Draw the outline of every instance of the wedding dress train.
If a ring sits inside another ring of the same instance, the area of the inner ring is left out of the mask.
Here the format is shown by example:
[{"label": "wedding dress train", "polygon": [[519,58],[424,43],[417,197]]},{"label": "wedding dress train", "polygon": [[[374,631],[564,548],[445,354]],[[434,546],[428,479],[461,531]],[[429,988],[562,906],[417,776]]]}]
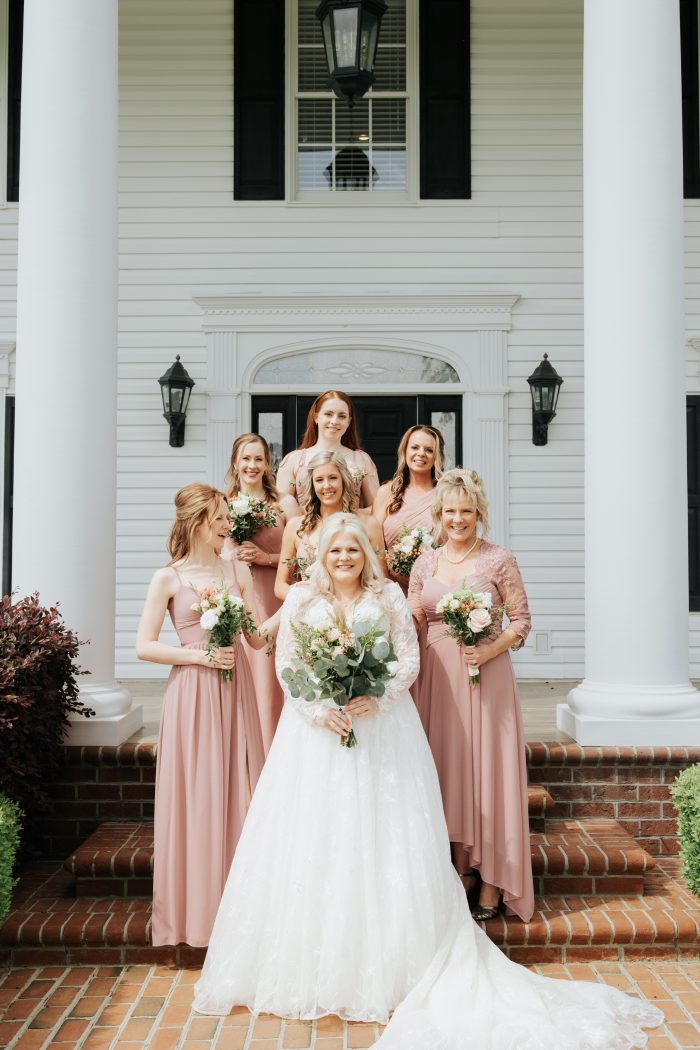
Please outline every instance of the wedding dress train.
[{"label": "wedding dress train", "polygon": [[[282,717],[247,816],[217,916],[193,1008],[204,1014],[227,1014],[235,1004],[254,1011],[307,1019],[334,1013],[348,1019],[388,1022],[376,1050],[626,1050],[647,1045],[643,1029],[663,1022],[659,1009],[608,986],[543,978],[508,960],[471,919],[462,886],[452,866],[438,779],[428,743],[408,689],[418,671],[418,648],[410,612],[398,584],[386,583],[381,598],[366,592],[353,609],[353,621],[383,618],[398,655],[398,670],[374,716],[355,720],[356,748],[342,748],[338,737],[317,724],[318,704],[292,699],[286,689]],[[306,590],[295,586],[285,601],[277,647],[277,673],[292,662],[294,645],[290,624],[299,616]],[[330,605],[320,597],[301,610],[304,620],[318,624],[328,620]]]}]

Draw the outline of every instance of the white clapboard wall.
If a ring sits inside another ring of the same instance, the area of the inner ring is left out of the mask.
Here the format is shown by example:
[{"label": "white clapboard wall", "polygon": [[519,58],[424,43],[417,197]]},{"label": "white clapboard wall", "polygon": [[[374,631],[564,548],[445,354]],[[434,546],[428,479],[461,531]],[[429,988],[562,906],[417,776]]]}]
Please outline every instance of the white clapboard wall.
[{"label": "white clapboard wall", "polygon": [[[205,343],[195,296],[223,296],[235,291],[315,293],[327,287],[381,285],[517,293],[509,342],[509,541],[522,567],[533,613],[533,632],[524,650],[515,656],[519,677],[575,678],[584,672],[583,561],[582,141],[582,0],[472,0],[472,201],[431,202],[417,206],[344,207],[233,202],[233,0],[120,0],[120,306],[117,606],[117,674],[123,677],[162,676],[165,669],[136,662],[132,640],[151,571],[166,561],[165,544],[175,489],[189,481],[206,478]],[[169,449],[157,381],[179,352],[195,382],[184,449]],[[545,350],[565,380],[547,448],[533,447],[527,378]],[[17,209],[12,205],[0,210],[0,338],[14,338]],[[700,335],[696,205],[687,203],[688,336]],[[692,672],[700,677],[700,614],[690,617]],[[688,345],[688,391],[700,391],[700,351]]]}]

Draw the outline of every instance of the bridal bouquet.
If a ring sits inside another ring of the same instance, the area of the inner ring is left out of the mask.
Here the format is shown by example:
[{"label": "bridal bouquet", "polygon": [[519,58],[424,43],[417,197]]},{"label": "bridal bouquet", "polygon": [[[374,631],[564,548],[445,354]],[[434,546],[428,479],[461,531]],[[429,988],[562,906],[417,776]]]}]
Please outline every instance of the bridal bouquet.
[{"label": "bridal bouquet", "polygon": [[230,522],[229,537],[239,543],[247,542],[261,527],[271,527],[277,524],[277,516],[275,512],[265,500],[245,494],[241,494],[228,503],[228,513]]},{"label": "bridal bouquet", "polygon": [[[223,581],[221,587],[205,589],[198,593],[199,600],[191,606],[192,611],[200,613],[200,625],[209,635],[207,646],[207,652],[211,653],[213,649],[233,645],[237,635],[243,632],[251,633],[256,629],[252,619],[241,597],[231,595],[228,587]],[[232,671],[225,668],[222,672],[222,679],[226,682],[232,681]]]},{"label": "bridal bouquet", "polygon": [[417,526],[410,531],[404,523],[401,529],[399,536],[388,552],[387,561],[389,567],[394,574],[401,576],[409,576],[412,568],[419,555],[433,547],[431,530],[424,526]]},{"label": "bridal bouquet", "polygon": [[[282,670],[282,678],[287,683],[291,696],[312,702],[331,698],[341,709],[353,698],[364,695],[379,697],[384,694],[387,682],[394,677],[398,666],[395,651],[380,622],[359,621],[350,627],[341,615],[337,613],[327,625],[313,626],[302,621],[290,624],[296,643],[296,652],[293,666]],[[341,746],[354,747],[357,742],[353,729],[341,741]]]},{"label": "bridal bouquet", "polygon": [[[436,605],[436,609],[451,636],[455,638],[464,646],[474,646],[480,639],[489,637],[494,631],[495,626],[492,607],[492,597],[490,592],[473,592],[465,588],[453,592],[446,593]],[[477,684],[481,681],[478,667],[468,666],[468,673],[473,683]]]}]

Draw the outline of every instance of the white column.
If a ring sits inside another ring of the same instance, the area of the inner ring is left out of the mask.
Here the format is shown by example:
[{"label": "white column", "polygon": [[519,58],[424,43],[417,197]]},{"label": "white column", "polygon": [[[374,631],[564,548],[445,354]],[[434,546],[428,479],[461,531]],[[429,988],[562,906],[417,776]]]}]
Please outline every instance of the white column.
[{"label": "white column", "polygon": [[114,681],[115,603],[115,501],[117,299],[117,146],[118,92],[117,69],[117,0],[29,0],[25,3],[18,265],[16,419],[13,583],[23,594],[38,591],[44,605],[59,602],[66,624],[90,644],[82,650],[80,663],[91,675],[81,682],[81,698],[98,713],[96,720],[75,719],[69,735],[69,743],[118,744],[141,726],[141,709],[132,707],[129,693]]},{"label": "white column", "polygon": [[681,96],[678,4],[667,0],[586,0],[584,62],[584,210],[586,678],[559,709],[558,725],[584,744],[661,745],[700,744],[700,697],[689,683],[684,341]]}]

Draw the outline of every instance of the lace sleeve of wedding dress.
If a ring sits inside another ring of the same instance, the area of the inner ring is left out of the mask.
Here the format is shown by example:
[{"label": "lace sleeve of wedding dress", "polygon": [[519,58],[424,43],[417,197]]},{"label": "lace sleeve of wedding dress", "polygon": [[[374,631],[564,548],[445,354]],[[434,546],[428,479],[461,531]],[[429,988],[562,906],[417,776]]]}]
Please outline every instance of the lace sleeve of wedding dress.
[{"label": "lace sleeve of wedding dress", "polygon": [[384,597],[390,620],[390,637],[394,647],[398,665],[396,674],[387,684],[385,694],[377,700],[379,710],[383,711],[390,707],[395,701],[405,694],[418,675],[419,667],[419,646],[410,608],[398,584],[389,581],[384,588]]},{"label": "lace sleeve of wedding dress", "polygon": [[421,599],[423,586],[426,576],[431,575],[434,569],[434,551],[427,551],[420,555],[416,560],[410,573],[407,598],[410,609],[419,628],[423,627],[426,621],[426,616]]},{"label": "lace sleeve of wedding dress", "polygon": [[527,598],[519,568],[515,557],[510,551],[506,551],[503,559],[499,562],[496,573],[497,586],[505,605],[505,613],[508,619],[508,627],[518,635],[518,640],[511,648],[515,650],[520,649],[524,643],[530,631],[531,621]]},{"label": "lace sleeve of wedding dress", "polygon": [[322,701],[310,702],[300,698],[296,699],[291,696],[287,683],[282,678],[282,670],[292,666],[295,656],[295,645],[291,625],[297,616],[300,605],[305,595],[305,588],[295,584],[290,590],[281,608],[280,624],[275,649],[275,669],[286,702],[292,706],[300,716],[310,723],[319,724],[319,719],[325,707],[332,706],[332,701]]}]

